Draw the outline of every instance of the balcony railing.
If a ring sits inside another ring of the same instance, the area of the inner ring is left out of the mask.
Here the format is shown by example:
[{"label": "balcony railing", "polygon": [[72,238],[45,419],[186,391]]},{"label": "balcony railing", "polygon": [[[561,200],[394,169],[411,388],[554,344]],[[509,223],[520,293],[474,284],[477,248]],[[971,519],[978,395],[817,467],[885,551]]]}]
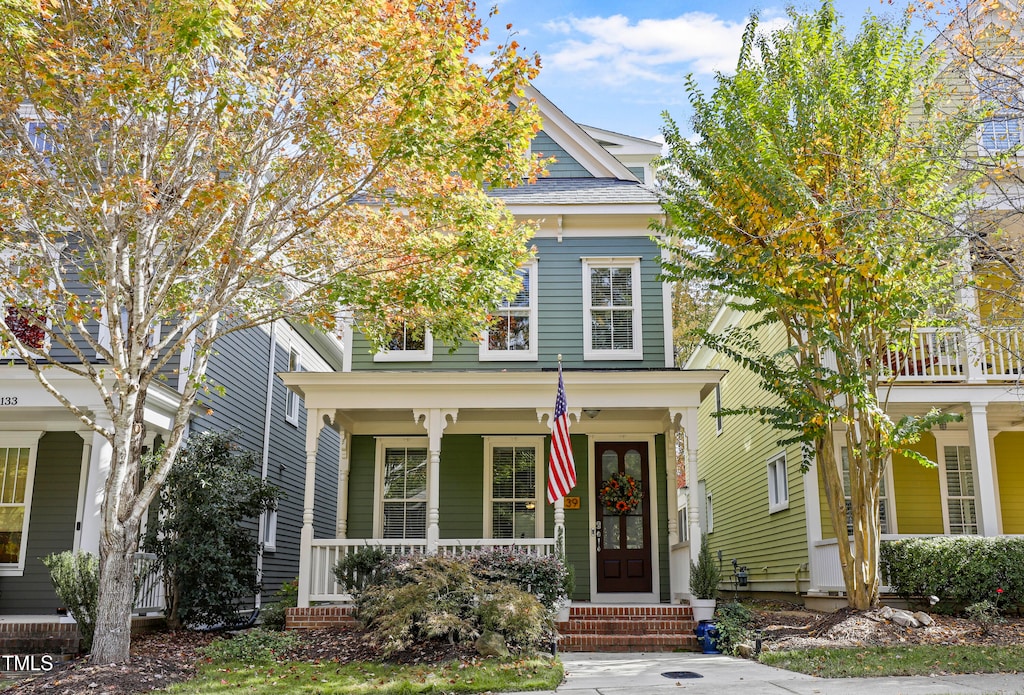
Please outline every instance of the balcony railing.
[{"label": "balcony railing", "polygon": [[[389,555],[425,554],[427,550],[426,539],[313,539],[311,548],[310,601],[348,602],[352,598],[338,583],[334,573],[335,566],[348,554],[369,547],[379,548]],[[442,539],[438,541],[437,553],[445,555],[463,555],[477,551],[499,548],[507,548],[526,553],[543,556],[553,554],[555,546],[554,539],[543,538],[539,539]]]}]

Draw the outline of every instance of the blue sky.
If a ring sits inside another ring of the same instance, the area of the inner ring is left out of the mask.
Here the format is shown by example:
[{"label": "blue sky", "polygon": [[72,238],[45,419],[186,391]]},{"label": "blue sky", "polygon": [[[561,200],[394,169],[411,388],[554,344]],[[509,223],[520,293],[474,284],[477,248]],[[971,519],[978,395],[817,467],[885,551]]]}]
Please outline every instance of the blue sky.
[{"label": "blue sky", "polygon": [[[661,113],[667,110],[685,130],[689,114],[683,78],[692,72],[707,91],[712,86],[714,70],[729,70],[735,63],[743,29],[752,9],[757,11],[763,24],[771,26],[785,22],[785,4],[756,4],[751,0],[518,0],[498,0],[499,14],[488,21],[493,40],[505,39],[505,23],[512,23],[515,39],[530,52],[540,52],[543,67],[535,85],[575,121],[640,137],[655,139],[663,122]],[[868,9],[879,15],[899,14],[907,0],[893,0],[893,4],[876,0],[834,0],[848,30],[855,30]],[[797,8],[812,9],[819,5],[803,0],[792,2]],[[483,16],[490,6],[483,0],[477,10]]]}]

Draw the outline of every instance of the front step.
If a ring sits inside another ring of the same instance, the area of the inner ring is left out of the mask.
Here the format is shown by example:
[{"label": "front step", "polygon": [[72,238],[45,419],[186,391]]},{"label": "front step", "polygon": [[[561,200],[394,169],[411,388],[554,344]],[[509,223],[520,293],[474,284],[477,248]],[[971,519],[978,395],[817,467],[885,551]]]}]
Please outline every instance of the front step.
[{"label": "front step", "polygon": [[610,652],[697,651],[699,647],[693,631],[695,627],[690,606],[676,605],[604,606],[588,604],[577,604],[570,607],[569,620],[557,624],[559,635],[558,648],[563,651],[572,652],[592,651],[597,652]]}]

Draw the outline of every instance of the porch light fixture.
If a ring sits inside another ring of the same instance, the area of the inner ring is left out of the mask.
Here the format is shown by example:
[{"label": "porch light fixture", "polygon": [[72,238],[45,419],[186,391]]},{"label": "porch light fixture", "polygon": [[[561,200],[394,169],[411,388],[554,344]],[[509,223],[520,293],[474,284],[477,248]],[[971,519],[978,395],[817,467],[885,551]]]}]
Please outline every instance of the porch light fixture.
[{"label": "porch light fixture", "polygon": [[583,412],[588,418],[593,419],[597,417],[601,411],[600,409],[583,409]]},{"label": "porch light fixture", "polygon": [[535,502],[531,501],[525,503],[525,509],[529,510],[533,510],[537,507],[536,506]]}]

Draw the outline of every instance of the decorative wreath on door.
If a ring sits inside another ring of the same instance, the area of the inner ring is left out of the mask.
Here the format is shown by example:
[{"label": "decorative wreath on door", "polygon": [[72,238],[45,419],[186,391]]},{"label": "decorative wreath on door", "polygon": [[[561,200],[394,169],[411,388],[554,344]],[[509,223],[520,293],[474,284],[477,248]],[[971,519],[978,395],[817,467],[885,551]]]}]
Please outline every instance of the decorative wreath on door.
[{"label": "decorative wreath on door", "polygon": [[638,481],[630,475],[622,473],[616,473],[603,482],[599,491],[599,497],[604,507],[606,513],[623,515],[631,512],[641,504],[643,497],[642,487]]}]

